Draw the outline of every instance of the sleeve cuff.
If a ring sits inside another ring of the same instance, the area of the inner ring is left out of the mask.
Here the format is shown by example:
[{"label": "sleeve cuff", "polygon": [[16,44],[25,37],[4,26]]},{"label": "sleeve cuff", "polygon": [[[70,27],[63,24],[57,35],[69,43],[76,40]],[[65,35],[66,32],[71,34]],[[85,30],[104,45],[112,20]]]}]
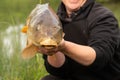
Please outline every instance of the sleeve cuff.
[{"label": "sleeve cuff", "polygon": [[51,66],[48,62],[46,58],[45,62],[45,66],[47,71],[51,74],[57,76],[63,77],[67,75],[67,69],[68,61],[66,59],[63,65],[60,67],[58,68]]},{"label": "sleeve cuff", "polygon": [[96,52],[96,57],[95,61],[88,67],[92,70],[96,70],[96,71],[100,70],[104,67],[105,63],[103,62],[104,60],[104,56],[103,58],[104,55],[100,52],[98,48],[94,47],[92,47]]}]

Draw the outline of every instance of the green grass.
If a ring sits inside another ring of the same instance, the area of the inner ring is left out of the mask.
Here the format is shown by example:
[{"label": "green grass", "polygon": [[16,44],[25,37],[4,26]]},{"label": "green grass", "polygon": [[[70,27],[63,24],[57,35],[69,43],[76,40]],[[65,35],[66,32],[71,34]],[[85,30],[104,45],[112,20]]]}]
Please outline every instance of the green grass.
[{"label": "green grass", "polygon": [[104,5],[111,10],[117,19],[119,23],[120,26],[120,9],[119,8],[120,2],[110,2],[108,3],[103,3],[103,5]]},{"label": "green grass", "polygon": [[32,10],[34,8],[35,8],[36,5],[42,3],[48,2],[49,2],[50,6],[56,11],[57,6],[59,2],[59,0],[42,0],[42,1],[41,3],[41,0],[1,0],[0,5],[0,22],[10,22],[8,23],[13,24],[12,21],[13,18],[15,20],[15,24],[25,23],[23,22],[25,22],[27,17]]},{"label": "green grass", "polygon": [[22,38],[22,33],[20,33],[20,28],[19,24],[18,26],[9,26],[4,29],[0,30],[0,46],[1,44],[0,49],[0,80],[38,80],[42,77],[48,73],[46,71],[43,63],[44,63],[43,59],[41,54],[37,54],[36,56],[31,59],[27,60],[23,60],[21,56],[22,49],[21,42],[25,41],[24,42],[24,44],[26,44],[26,40],[24,40],[23,36]]},{"label": "green grass", "polygon": [[19,58],[16,58],[17,55],[15,55],[10,59],[5,58],[7,57],[1,58],[2,59],[0,65],[2,65],[0,69],[0,76],[2,79],[3,80],[38,80],[43,76],[47,74],[47,73],[44,68],[43,64],[43,60],[42,60],[41,56],[32,58],[31,60],[27,61],[25,61]]}]

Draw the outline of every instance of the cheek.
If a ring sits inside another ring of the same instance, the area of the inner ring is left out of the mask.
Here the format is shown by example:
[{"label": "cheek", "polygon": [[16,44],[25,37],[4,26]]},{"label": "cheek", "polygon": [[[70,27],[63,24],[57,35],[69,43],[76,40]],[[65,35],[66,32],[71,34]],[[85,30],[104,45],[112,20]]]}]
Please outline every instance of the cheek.
[{"label": "cheek", "polygon": [[66,0],[65,0],[61,0],[66,6],[67,2]]}]

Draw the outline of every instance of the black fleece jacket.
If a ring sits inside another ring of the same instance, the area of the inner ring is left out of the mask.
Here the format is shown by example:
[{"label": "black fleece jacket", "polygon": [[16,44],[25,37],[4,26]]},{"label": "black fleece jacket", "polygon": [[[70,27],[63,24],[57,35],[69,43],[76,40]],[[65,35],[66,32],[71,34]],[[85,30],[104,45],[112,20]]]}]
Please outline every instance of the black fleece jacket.
[{"label": "black fleece jacket", "polygon": [[87,0],[87,1],[82,8],[81,6],[80,10],[73,12],[70,18],[68,18],[66,13],[65,6],[61,3],[58,9],[58,15],[62,23],[64,34],[65,32],[65,36],[64,39],[81,45],[85,45],[90,46],[95,49],[96,53],[96,59],[94,63],[89,66],[84,66],[76,62],[67,56],[66,55],[66,60],[63,66],[59,68],[56,68],[50,65],[47,60],[47,56],[44,55],[45,64],[46,70],[51,74],[60,77],[65,78],[69,78],[73,80],[114,80],[114,79],[119,77],[120,75],[120,57],[118,57],[119,54],[115,53],[115,49],[117,48],[118,40],[118,23],[111,11],[101,5],[97,3],[93,0]]}]

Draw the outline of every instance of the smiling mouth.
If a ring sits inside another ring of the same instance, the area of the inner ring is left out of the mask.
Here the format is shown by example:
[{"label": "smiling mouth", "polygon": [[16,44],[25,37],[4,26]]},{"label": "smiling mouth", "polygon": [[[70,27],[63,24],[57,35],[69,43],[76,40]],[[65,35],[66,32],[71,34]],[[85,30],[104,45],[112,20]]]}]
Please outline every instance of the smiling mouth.
[{"label": "smiling mouth", "polygon": [[70,3],[78,3],[78,1],[72,0],[70,0]]}]

